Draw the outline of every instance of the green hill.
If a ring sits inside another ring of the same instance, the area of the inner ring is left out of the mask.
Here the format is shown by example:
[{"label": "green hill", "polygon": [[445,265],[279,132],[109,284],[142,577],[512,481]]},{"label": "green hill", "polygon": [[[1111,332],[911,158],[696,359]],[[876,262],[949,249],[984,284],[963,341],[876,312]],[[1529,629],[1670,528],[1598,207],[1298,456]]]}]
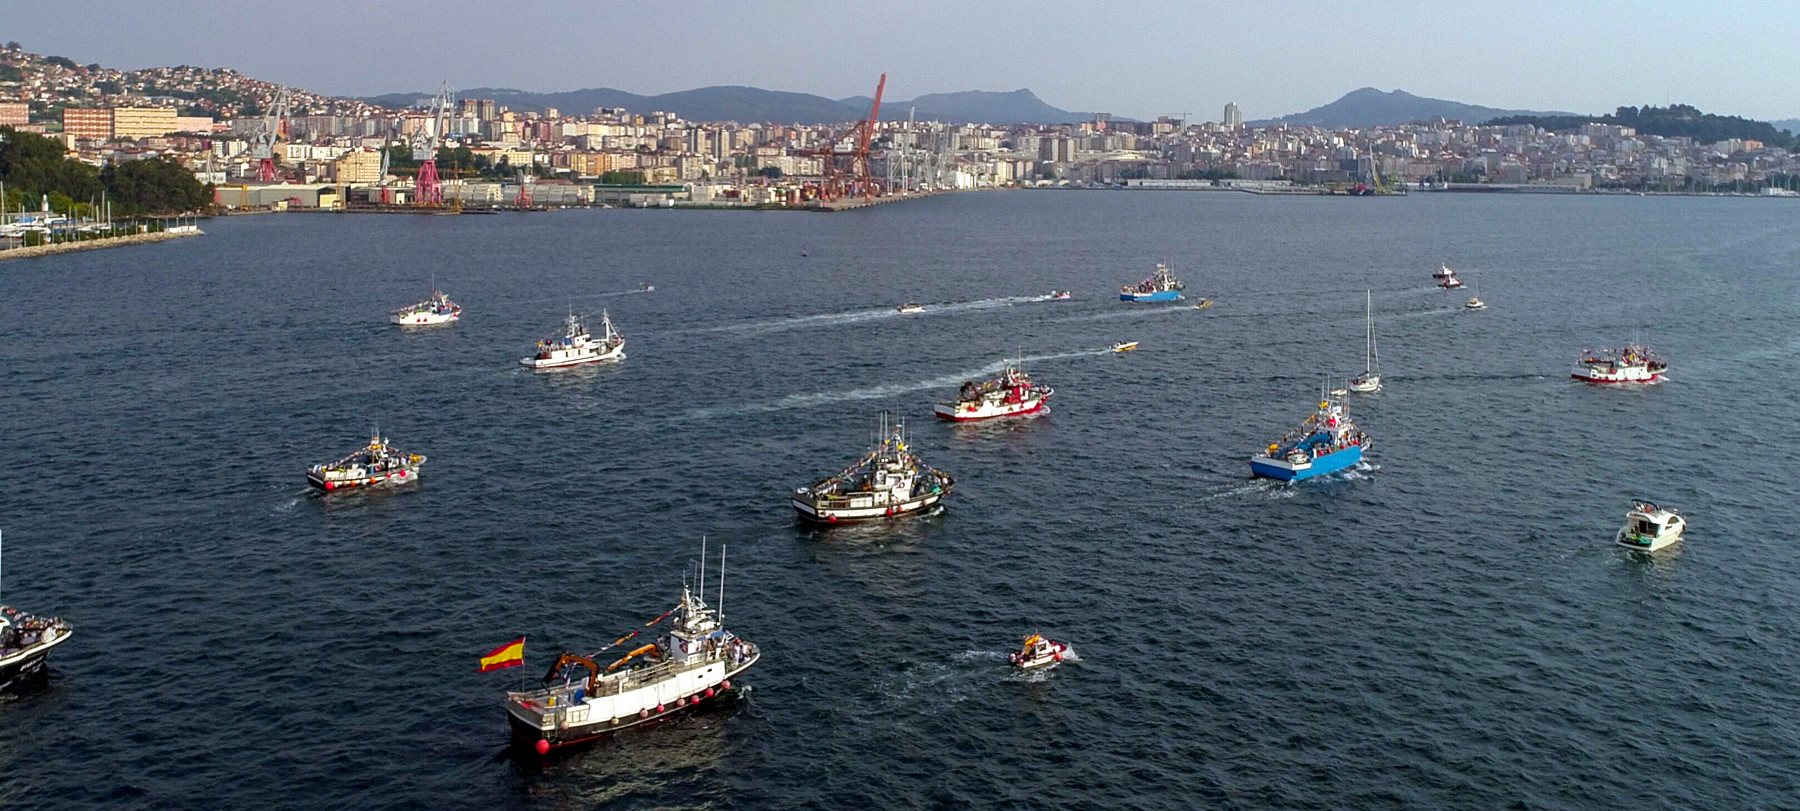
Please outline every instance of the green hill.
[{"label": "green hill", "polygon": [[1768,123],[1735,116],[1726,116],[1704,113],[1692,106],[1676,104],[1668,107],[1620,107],[1613,114],[1598,116],[1538,115],[1517,115],[1498,117],[1485,122],[1490,125],[1526,124],[1552,131],[1566,132],[1576,130],[1586,123],[1601,123],[1634,127],[1639,133],[1669,137],[1690,137],[1697,143],[1710,143],[1731,139],[1754,139],[1772,146],[1792,148],[1795,136]]}]

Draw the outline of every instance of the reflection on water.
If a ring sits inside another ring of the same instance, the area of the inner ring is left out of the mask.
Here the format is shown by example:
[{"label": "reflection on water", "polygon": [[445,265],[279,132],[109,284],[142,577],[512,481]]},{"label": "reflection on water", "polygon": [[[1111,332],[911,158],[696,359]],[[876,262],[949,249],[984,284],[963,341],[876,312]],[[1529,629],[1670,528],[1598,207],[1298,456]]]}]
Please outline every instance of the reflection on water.
[{"label": "reflection on water", "polygon": [[706,778],[725,758],[737,751],[738,741],[728,734],[732,719],[753,699],[748,696],[656,724],[626,730],[590,743],[554,751],[544,758],[522,747],[510,746],[499,756],[510,759],[516,772],[524,778],[523,790],[533,800],[559,808],[584,808],[641,797],[707,794]]}]

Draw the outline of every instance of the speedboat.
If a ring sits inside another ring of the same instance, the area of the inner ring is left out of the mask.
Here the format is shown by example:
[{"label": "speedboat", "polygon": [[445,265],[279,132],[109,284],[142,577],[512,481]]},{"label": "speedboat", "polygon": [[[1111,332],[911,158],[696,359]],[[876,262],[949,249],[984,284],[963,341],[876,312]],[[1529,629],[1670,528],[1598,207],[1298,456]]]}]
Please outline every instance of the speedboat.
[{"label": "speedboat", "polygon": [[832,524],[898,517],[922,512],[938,504],[953,488],[955,482],[949,474],[925,465],[913,454],[905,440],[903,423],[888,424],[884,413],[881,442],[848,469],[793,491],[791,504],[802,520]]},{"label": "speedboat", "polygon": [[1347,383],[1350,390],[1366,393],[1380,391],[1382,387],[1377,348],[1373,338],[1372,291],[1366,291],[1366,371],[1354,377]]},{"label": "speedboat", "polygon": [[1663,508],[1649,501],[1635,501],[1625,523],[1616,536],[1616,543],[1629,549],[1645,552],[1655,552],[1680,540],[1685,529],[1685,518],[1675,510]]},{"label": "speedboat", "polygon": [[1065,654],[1070,653],[1070,647],[1064,643],[1044,638],[1036,633],[1025,636],[1022,649],[1016,652],[1009,653],[1009,661],[1014,667],[1025,670],[1057,664],[1063,661]]},{"label": "speedboat", "polygon": [[1138,348],[1140,342],[1134,341],[1124,341],[1116,343],[1111,346],[1111,351],[1116,353],[1121,352],[1133,351]]},{"label": "speedboat", "polygon": [[1197,301],[1192,307],[1193,309],[1200,310],[1206,309],[1212,307],[1213,301],[1208,298],[1204,298]]},{"label": "speedboat", "polygon": [[1570,377],[1590,383],[1615,384],[1651,384],[1658,383],[1665,379],[1668,366],[1660,357],[1642,345],[1633,344],[1617,349],[1585,350]]},{"label": "speedboat", "polygon": [[307,481],[314,487],[328,491],[344,488],[390,483],[399,484],[416,481],[427,456],[420,454],[408,454],[393,447],[376,430],[371,433],[368,445],[335,462],[312,466],[307,473]]},{"label": "speedboat", "polygon": [[1072,291],[1066,290],[1053,290],[1049,298],[1054,301],[1070,300],[1072,297]]},{"label": "speedboat", "polygon": [[451,300],[441,291],[435,291],[425,300],[394,311],[390,314],[390,323],[405,326],[420,326],[450,323],[458,320],[462,308]]},{"label": "speedboat", "polygon": [[1047,399],[1054,392],[1049,386],[1034,383],[1024,371],[1009,362],[997,377],[983,382],[970,381],[963,384],[956,400],[939,402],[934,406],[934,414],[943,419],[961,422],[1034,413],[1043,408]]},{"label": "speedboat", "polygon": [[909,314],[923,313],[926,309],[921,305],[908,302],[901,305],[897,308],[898,313]]},{"label": "speedboat", "polygon": [[655,292],[655,286],[651,284],[643,284],[641,288],[642,292]]},{"label": "speedboat", "polygon": [[37,617],[6,606],[0,606],[0,690],[9,687],[15,683],[40,676],[45,672],[47,656],[52,649],[66,641],[72,633],[72,625],[56,617]]},{"label": "speedboat", "polygon": [[520,359],[521,365],[537,370],[556,368],[588,363],[624,360],[625,339],[614,327],[607,312],[602,310],[602,336],[597,340],[592,337],[577,315],[571,313],[565,318],[565,335],[547,337],[538,341],[536,354]]}]

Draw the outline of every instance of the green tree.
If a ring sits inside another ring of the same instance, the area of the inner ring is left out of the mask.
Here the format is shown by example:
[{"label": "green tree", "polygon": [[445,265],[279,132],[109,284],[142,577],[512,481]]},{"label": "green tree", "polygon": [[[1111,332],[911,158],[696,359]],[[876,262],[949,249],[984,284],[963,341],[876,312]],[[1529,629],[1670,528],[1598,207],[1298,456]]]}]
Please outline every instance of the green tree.
[{"label": "green tree", "polygon": [[645,181],[645,173],[638,171],[630,171],[614,170],[602,173],[600,180],[601,184],[616,185],[643,185]]},{"label": "green tree", "polygon": [[[36,208],[43,195],[55,192],[72,199],[83,200],[97,197],[103,189],[97,173],[91,166],[68,158],[60,142],[35,134],[16,132],[12,127],[0,127],[0,182],[5,182],[9,195],[24,199],[26,208]],[[13,201],[9,201],[9,208],[15,208]]]},{"label": "green tree", "polygon": [[783,176],[783,172],[779,166],[770,165],[758,169],[750,174],[761,176],[773,179],[778,179]]},{"label": "green tree", "polygon": [[159,213],[169,214],[201,210],[209,205],[206,189],[186,166],[165,157],[110,165],[100,174],[117,211],[124,214]]}]

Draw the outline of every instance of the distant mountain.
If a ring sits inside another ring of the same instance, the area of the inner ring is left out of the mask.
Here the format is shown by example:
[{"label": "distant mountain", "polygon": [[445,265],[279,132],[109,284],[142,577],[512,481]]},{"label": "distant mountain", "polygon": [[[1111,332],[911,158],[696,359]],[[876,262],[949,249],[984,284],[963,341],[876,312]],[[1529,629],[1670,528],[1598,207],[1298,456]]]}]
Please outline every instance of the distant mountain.
[{"label": "distant mountain", "polygon": [[1793,135],[1800,135],[1800,119],[1785,119],[1768,122],[1778,129],[1784,130]]},{"label": "distant mountain", "polygon": [[1359,128],[1396,125],[1429,120],[1440,117],[1473,124],[1504,116],[1529,115],[1571,115],[1566,113],[1509,110],[1416,96],[1399,89],[1389,92],[1367,87],[1348,93],[1334,102],[1303,112],[1256,123],[1263,124],[1281,123],[1332,128]]},{"label": "distant mountain", "polygon": [[[608,88],[595,88],[553,93],[537,93],[507,88],[479,88],[457,91],[457,98],[491,98],[514,110],[539,112],[551,107],[567,113],[586,113],[600,107],[622,107],[639,114],[665,110],[691,121],[725,121],[812,124],[844,122],[867,116],[871,99],[861,96],[835,100],[816,95],[737,86],[716,86],[649,96]],[[906,101],[883,100],[882,119],[902,120],[913,107],[919,119],[993,123],[1058,123],[1085,120],[1086,114],[1068,112],[1045,103],[1027,88],[1008,92],[975,91],[928,94]],[[389,107],[408,107],[431,93],[393,93],[364,99],[371,103]]]}]

